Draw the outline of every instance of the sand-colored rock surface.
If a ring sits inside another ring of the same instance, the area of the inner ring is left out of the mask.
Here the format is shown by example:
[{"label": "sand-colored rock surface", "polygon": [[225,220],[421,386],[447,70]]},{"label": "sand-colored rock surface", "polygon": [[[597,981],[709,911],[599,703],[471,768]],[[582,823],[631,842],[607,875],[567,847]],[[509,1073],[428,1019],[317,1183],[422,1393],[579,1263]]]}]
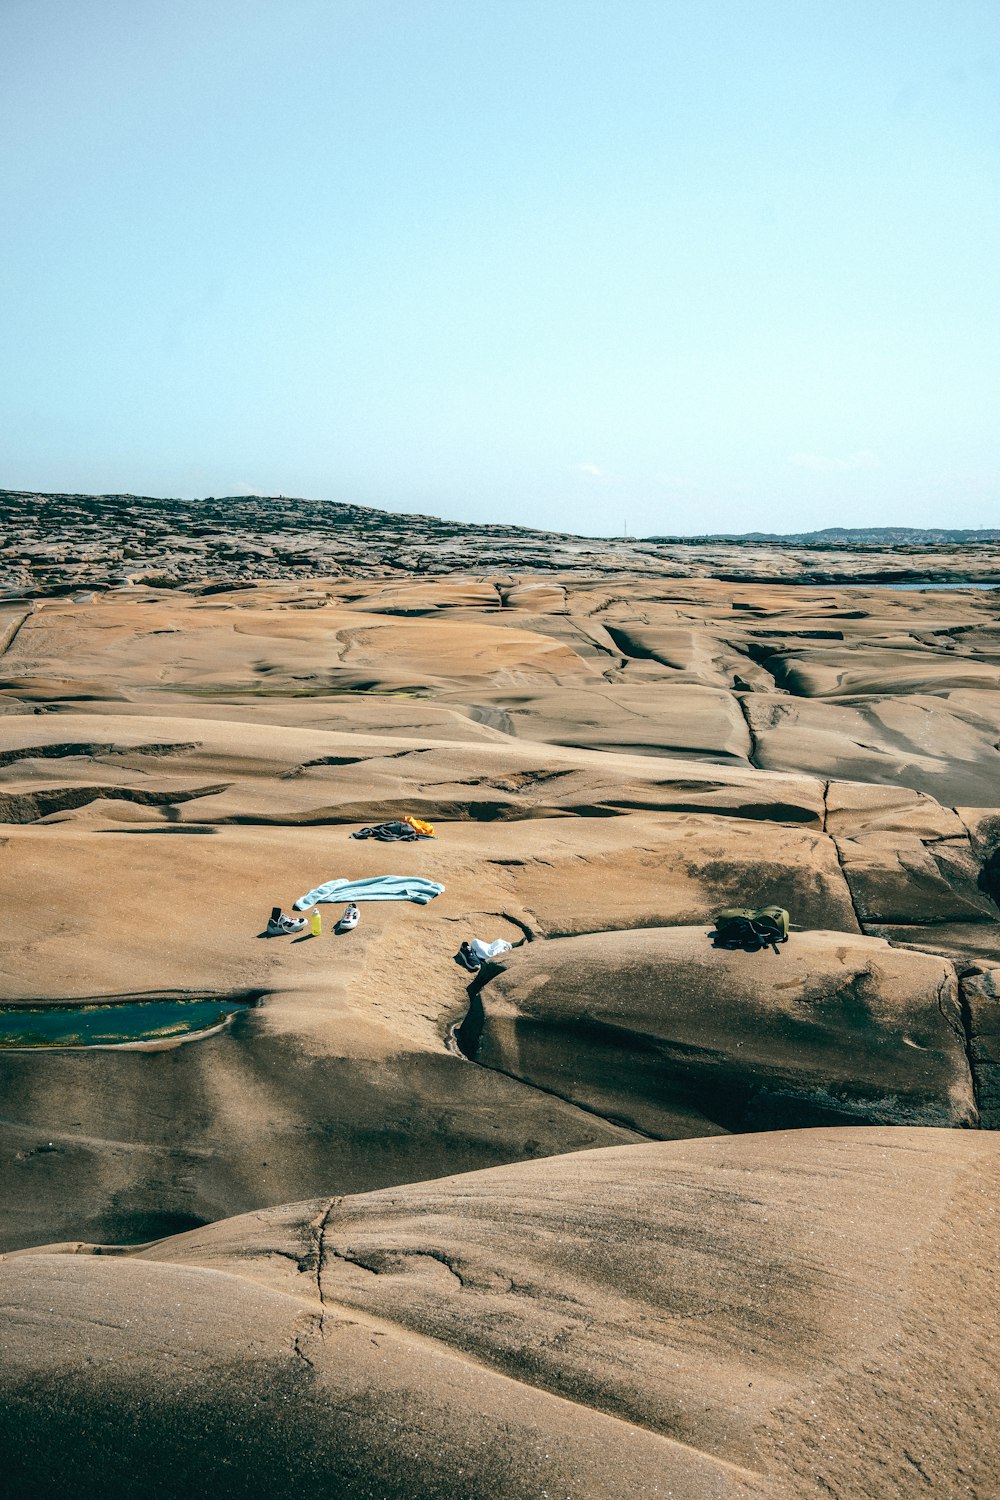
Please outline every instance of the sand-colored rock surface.
[{"label": "sand-colored rock surface", "polygon": [[[330,712],[353,727],[425,726],[425,712],[454,738],[459,720],[470,722],[465,738],[483,738],[483,729],[534,741],[706,760],[911,787],[948,806],[993,806],[1000,767],[1000,611],[991,592],[930,593],[726,584],[710,579],[623,582],[617,588],[571,577],[527,588],[528,611],[503,583],[270,583],[218,593],[131,588],[73,600],[37,601],[0,660],[0,706],[17,713],[30,705],[72,704],[90,711],[107,703],[158,704],[162,714],[259,708],[263,721],[330,726]],[[387,698],[385,720],[372,713],[372,693],[418,696]]]},{"label": "sand-colored rock surface", "polygon": [[772,955],[713,949],[701,928],[676,927],[601,934],[541,944],[496,960],[501,972],[479,990],[463,1043],[478,1062],[570,1098],[606,1117],[661,1138],[838,1122],[969,1126],[978,1122],[954,970],[946,960],[892,949],[881,940],[820,932],[802,933],[778,963]]},{"label": "sand-colored rock surface", "polygon": [[[0,1013],[214,996],[244,1007],[210,1035],[95,1047],[0,1046],[0,1247],[9,1333],[0,1369],[21,1494],[74,1494],[70,1473],[102,1453],[102,1494],[128,1494],[138,1453],[156,1444],[168,1455],[149,1494],[332,1493],[395,1500],[440,1496],[900,1497],[998,1492],[988,1415],[1000,1392],[984,1350],[996,1319],[987,1265],[997,1125],[1000,795],[1000,606],[989,591],[925,593],[793,583],[792,552],[630,550],[558,540],[484,538],[482,571],[468,572],[467,537],[416,533],[408,519],[371,541],[370,565],[297,569],[278,537],[258,583],[233,574],[56,594],[69,564],[40,553],[28,570],[54,592],[5,604],[0,643]],[[265,918],[325,880],[417,875],[445,886],[431,904],[367,903],[355,933],[313,936],[267,938]],[[714,950],[706,933],[720,907],[783,904],[794,926],[781,955]],[[436,839],[390,845],[350,838],[365,825],[409,814],[434,822]],[[516,946],[475,976],[454,962],[460,942],[476,937]],[[85,1256],[44,1250],[57,1242],[117,1245],[126,1253]],[[335,545],[360,548],[366,518],[359,511]]]},{"label": "sand-colored rock surface", "polygon": [[227,1222],[115,1258],[73,1253],[74,1245],[7,1258],[3,1263],[3,1420],[15,1483],[43,1467],[56,1491],[83,1464],[99,1462],[107,1496],[127,1495],[146,1444],[160,1457],[150,1494],[294,1492],[351,1496],[580,1496],[787,1497],[995,1493],[1000,1479],[990,1413],[996,1385],[990,1333],[1000,1307],[993,1267],[999,1138],[977,1132],[842,1128],[628,1147],[547,1160],[357,1197],[328,1198]]},{"label": "sand-colored rock surface", "polygon": [[[350,840],[348,827],[294,828],[122,823],[112,801],[86,807],[68,821],[9,828],[3,852],[10,921],[0,942],[0,996],[9,1001],[59,1001],[158,993],[259,994],[264,1002],[222,1035],[168,1053],[0,1052],[0,1072],[10,1104],[0,1128],[11,1164],[0,1189],[6,1244],[82,1234],[94,1238],[143,1239],[167,1225],[205,1220],[335,1186],[342,1192],[449,1171],[457,1155],[467,1166],[618,1141],[621,1128],[453,1056],[444,1040],[468,1010],[468,975],[451,961],[462,936],[479,932],[517,942],[589,931],[707,920],[717,900],[776,893],[813,926],[835,914],[846,930],[854,926],[851,904],[831,843],[810,829],[727,818],[640,816],[451,824],[434,842],[394,847]],[[338,870],[362,878],[390,868],[440,879],[447,890],[429,906],[371,905],[352,940],[279,941],[258,937],[275,888],[295,896]]]},{"label": "sand-colored rock surface", "polygon": [[443,818],[489,821],[558,815],[611,815],[633,809],[712,812],[820,825],[823,819],[823,786],[813,778],[774,773],[764,775],[739,767],[714,769],[654,759],[558,750],[515,742],[464,744],[206,721],[202,724],[177,717],[132,720],[126,715],[104,716],[98,721],[77,713],[42,718],[18,716],[3,725],[9,748],[0,754],[0,812],[7,823],[28,823],[103,798],[155,809],[170,822],[279,824],[357,822],[406,810]]}]

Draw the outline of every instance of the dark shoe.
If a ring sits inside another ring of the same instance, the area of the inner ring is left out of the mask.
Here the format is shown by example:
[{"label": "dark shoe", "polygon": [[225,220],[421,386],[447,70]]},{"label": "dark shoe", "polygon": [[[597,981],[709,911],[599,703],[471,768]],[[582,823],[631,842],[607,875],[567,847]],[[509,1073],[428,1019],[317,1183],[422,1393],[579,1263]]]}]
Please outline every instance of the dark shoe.
[{"label": "dark shoe", "polygon": [[455,957],[456,962],[470,972],[474,973],[478,971],[481,965],[480,961],[472,951],[468,942],[464,941]]}]

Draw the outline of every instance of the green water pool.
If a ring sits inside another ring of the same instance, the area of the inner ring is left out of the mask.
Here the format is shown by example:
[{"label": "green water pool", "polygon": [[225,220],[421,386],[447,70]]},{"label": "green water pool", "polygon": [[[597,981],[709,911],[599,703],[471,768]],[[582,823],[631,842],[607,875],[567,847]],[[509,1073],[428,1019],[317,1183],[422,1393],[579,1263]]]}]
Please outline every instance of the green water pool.
[{"label": "green water pool", "polygon": [[21,1048],[111,1046],[144,1041],[167,1040],[210,1029],[229,1017],[251,1008],[255,1001],[212,998],[177,999],[163,998],[109,1003],[82,1003],[78,1005],[0,1007],[0,1049]]}]

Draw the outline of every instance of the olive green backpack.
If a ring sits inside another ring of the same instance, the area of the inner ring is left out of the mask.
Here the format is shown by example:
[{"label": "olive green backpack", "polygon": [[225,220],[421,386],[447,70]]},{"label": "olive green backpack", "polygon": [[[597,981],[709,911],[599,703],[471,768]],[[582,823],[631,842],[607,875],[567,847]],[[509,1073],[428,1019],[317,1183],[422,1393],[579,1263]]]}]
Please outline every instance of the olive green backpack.
[{"label": "olive green backpack", "polygon": [[789,913],[775,904],[755,909],[743,908],[732,908],[721,911],[715,916],[715,930],[710,934],[715,946],[731,949],[743,948],[747,951],[757,951],[764,947],[771,947],[777,955],[779,944],[787,943],[789,930]]}]

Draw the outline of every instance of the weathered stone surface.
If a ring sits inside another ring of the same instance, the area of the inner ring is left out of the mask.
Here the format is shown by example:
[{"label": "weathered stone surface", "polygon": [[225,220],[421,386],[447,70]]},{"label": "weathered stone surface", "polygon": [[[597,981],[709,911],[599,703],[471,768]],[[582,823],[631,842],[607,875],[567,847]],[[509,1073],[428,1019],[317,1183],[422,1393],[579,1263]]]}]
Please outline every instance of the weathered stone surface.
[{"label": "weathered stone surface", "polygon": [[747,765],[751,739],[738,701],[733,694],[714,688],[689,684],[665,684],[655,680],[640,687],[626,683],[604,683],[576,691],[564,689],[549,693],[520,693],[513,689],[502,696],[513,734],[530,741],[633,754],[648,754]]},{"label": "weathered stone surface", "polygon": [[1000,661],[932,650],[914,651],[865,648],[836,650],[814,650],[807,653],[776,654],[767,661],[778,687],[802,697],[852,697],[859,694],[893,692],[921,694],[958,688],[997,690],[1000,686]]},{"label": "weathered stone surface", "polygon": [[958,1461],[969,1494],[992,1495],[1000,1482],[989,1414],[998,1396],[991,1337],[999,1313],[991,1206],[1000,1187],[996,1135],[958,1131],[839,1128],[592,1152],[353,1198],[326,1198],[233,1220],[122,1256],[32,1252],[0,1262],[2,1344],[0,1431],[13,1492],[49,1496],[73,1492],[74,1477],[94,1465],[107,1500],[130,1496],[151,1450],[158,1456],[148,1493],[164,1499],[205,1491],[225,1497],[290,1489],[303,1496],[514,1498],[529,1494],[730,1500],[913,1495],[913,1472],[930,1494],[948,1494]]},{"label": "weathered stone surface", "polygon": [[409,1044],[389,1029],[340,1013],[327,1020],[322,994],[273,998],[222,1034],[160,1052],[122,1050],[1,1053],[0,1078],[6,1116],[0,1131],[4,1163],[0,1193],[0,1232],[4,1249],[75,1237],[121,1243],[141,1242],[263,1205],[283,1202],[289,1193],[349,1192],[447,1174],[456,1161],[481,1166],[639,1139],[630,1132],[512,1080],[471,1067],[443,1051]]},{"label": "weathered stone surface", "polygon": [[956,810],[969,832],[975,850],[980,857],[985,858],[1000,845],[1000,809],[994,806],[988,807],[969,807],[959,806]]},{"label": "weathered stone surface", "polygon": [[1000,782],[1000,752],[997,747],[1000,718],[1000,691],[948,690],[935,695],[900,690],[891,696],[878,693],[853,697],[847,702],[755,694],[745,696],[744,705],[755,739],[755,763],[764,768],[798,770],[884,784],[898,783],[949,805],[995,800]]},{"label": "weathered stone surface", "polygon": [[500,971],[479,993],[459,1041],[477,1062],[558,1094],[620,1123],[665,1138],[841,1121],[936,1125],[974,1124],[977,1120],[952,964],[930,955],[896,951],[880,940],[829,933],[793,934],[780,956],[713,949],[704,929],[676,928],[601,934],[532,946],[497,961]]},{"label": "weathered stone surface", "polygon": [[983,1128],[1000,1131],[1000,967],[977,975],[971,975],[962,980],[962,1001],[966,1011],[969,1040],[968,1047],[975,1085],[977,1102]]},{"label": "weathered stone surface", "polygon": [[968,831],[960,816],[951,807],[943,807],[932,798],[905,786],[891,787],[831,780],[827,788],[825,831],[835,837],[849,839],[878,833],[901,834],[922,840],[963,839]]},{"label": "weathered stone surface", "polygon": [[358,579],[393,578],[406,604],[429,575],[460,575],[472,569],[499,571],[516,607],[519,585],[508,571],[569,569],[589,574],[651,577],[656,581],[723,576],[789,583],[981,578],[996,582],[1000,561],[997,532],[897,534],[839,539],[832,547],[828,537],[788,538],[783,545],[749,539],[590,538],[505,525],[457,522],[424,515],[389,513],[358,505],[281,496],[244,495],[186,500],[129,495],[38,494],[0,489],[0,589],[83,589],[144,582],[215,590],[245,586],[247,580],[299,579],[304,587],[317,577],[351,576],[347,587],[358,589]]},{"label": "weathered stone surface", "polygon": [[[42,717],[16,716],[3,721],[7,760],[0,770],[0,819],[25,823],[58,810],[58,795],[88,788],[94,797],[115,795],[174,808],[163,820],[203,823],[262,823],[283,824],[368,822],[415,812],[433,819],[501,820],[562,815],[614,815],[636,810],[719,813],[820,825],[823,815],[823,786],[813,778],[760,773],[747,766],[708,766],[652,757],[606,754],[509,740],[466,744],[208,721],[189,721],[178,717],[95,719],[69,713]],[[157,755],[156,746],[177,746]]]},{"label": "weathered stone surface", "polygon": [[[349,839],[349,828],[303,829],[129,823],[107,802],[82,809],[72,822],[10,829],[2,851],[8,920],[0,934],[0,1000],[11,1002],[196,991],[259,993],[262,1005],[219,1036],[160,1053],[0,1052],[0,1089],[6,1102],[0,1144],[8,1168],[0,1176],[0,1247],[66,1237],[136,1240],[289,1196],[349,1190],[619,1140],[621,1129],[445,1052],[447,1030],[467,1012],[469,975],[451,961],[461,936],[532,936],[708,920],[717,901],[773,892],[812,926],[832,914],[846,927],[854,917],[831,842],[814,830],[725,818],[649,815],[444,826],[434,842],[391,850],[393,863],[442,881],[446,892],[428,907],[369,905],[351,942],[258,940],[269,907],[340,871],[362,879],[387,869],[387,847]],[[74,871],[73,900],[60,901],[59,920],[37,921],[64,887],[66,869]]]},{"label": "weathered stone surface", "polygon": [[910,833],[879,831],[849,839],[836,839],[841,860],[861,920],[866,923],[895,924],[935,924],[947,922],[970,922],[993,925],[996,909],[979,887],[980,866],[973,855],[967,838],[943,838],[925,842]]},{"label": "weathered stone surface", "polygon": [[995,922],[943,922],[924,925],[866,922],[863,929],[872,936],[883,938],[898,947],[938,954],[951,960],[961,973],[987,966],[1000,964],[1000,926]]},{"label": "weathered stone surface", "polygon": [[[795,586],[822,567],[842,577],[905,564],[885,554],[610,543],[481,528],[472,575],[467,529],[356,510],[304,532],[302,509],[255,531],[267,502],[245,501],[213,571],[182,507],[129,552],[155,554],[169,587],[106,588],[105,557],[76,599],[51,593],[78,567],[47,539],[11,564],[49,596],[11,603],[0,622],[0,997],[7,1003],[251,993],[260,1003],[212,1037],[130,1051],[0,1050],[0,1248],[97,1239],[130,1245],[250,1209],[258,1213],[119,1256],[45,1254],[7,1261],[0,1404],[6,1480],[37,1496],[69,1496],[81,1470],[100,1474],[103,1496],[130,1495],[149,1451],[166,1454],[150,1495],[297,1493],[391,1500],[552,1495],[864,1500],[995,1493],[994,1137],[962,1126],[994,1123],[1000,911],[989,875],[1000,849],[998,595]],[[351,936],[292,939],[264,940],[266,913],[328,878],[417,872],[446,886],[430,906],[370,905]],[[704,933],[720,906],[785,904],[795,926],[782,955],[712,952]],[[479,982],[452,960],[470,937],[522,944],[482,988],[481,1065],[451,1044]],[[436,840],[392,846],[349,839],[360,826],[407,812],[436,823]],[[646,1148],[639,1133],[717,1137]],[[498,1172],[409,1187],[405,1183],[494,1165]],[[983,552],[939,563],[989,573]],[[115,567],[151,571],[116,541]]]}]

